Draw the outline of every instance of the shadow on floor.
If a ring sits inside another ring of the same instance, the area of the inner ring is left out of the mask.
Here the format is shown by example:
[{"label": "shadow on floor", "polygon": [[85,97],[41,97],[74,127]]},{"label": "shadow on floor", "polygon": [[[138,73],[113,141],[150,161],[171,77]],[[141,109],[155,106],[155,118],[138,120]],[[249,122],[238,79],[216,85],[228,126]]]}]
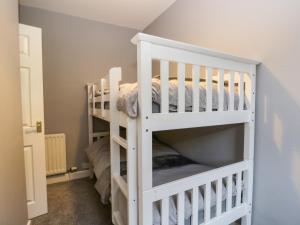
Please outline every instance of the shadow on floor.
[{"label": "shadow on floor", "polygon": [[112,225],[111,220],[111,210],[109,205],[103,205],[100,201],[100,197],[94,188],[94,181],[87,178],[86,179],[82,179],[64,183],[54,184],[48,186],[48,214],[43,215],[33,219],[32,221],[32,225]]}]

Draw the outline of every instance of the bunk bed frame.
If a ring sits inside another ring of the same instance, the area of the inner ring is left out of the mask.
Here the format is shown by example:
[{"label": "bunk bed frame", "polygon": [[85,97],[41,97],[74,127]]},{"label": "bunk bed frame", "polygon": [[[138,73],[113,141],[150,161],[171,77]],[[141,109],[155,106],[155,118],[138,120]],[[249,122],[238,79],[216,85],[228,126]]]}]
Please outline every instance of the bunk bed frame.
[{"label": "bunk bed frame", "polygon": [[[177,203],[177,220],[179,225],[184,225],[185,192],[191,192],[192,211],[191,224],[194,225],[198,224],[198,204],[199,188],[204,186],[204,225],[210,225],[229,224],[241,218],[242,225],[250,225],[252,209],[254,143],[256,66],[258,62],[202,48],[188,44],[139,33],[131,40],[137,47],[138,118],[129,118],[125,113],[118,111],[116,105],[119,94],[119,84],[121,80],[121,68],[111,68],[108,76],[100,80],[98,84],[88,84],[89,108],[89,134],[90,140],[94,137],[91,129],[92,115],[110,122],[111,154],[111,186],[112,220],[115,225],[127,224],[132,225],[153,225],[153,202],[160,202],[161,208],[161,225],[169,225],[169,199],[176,195]],[[152,133],[157,131],[211,126],[244,123],[244,157],[243,161],[215,169],[158,186],[152,187]],[[160,60],[161,101],[159,113],[152,113],[152,60]],[[177,62],[178,96],[178,112],[169,112],[169,82],[169,62]],[[193,103],[193,112],[185,112],[185,72],[186,65],[192,65]],[[206,111],[199,111],[199,88],[200,72],[204,69],[206,78]],[[120,190],[127,199],[127,222],[122,221],[121,210],[118,206],[116,194]],[[120,175],[120,146],[127,150],[127,183]],[[212,81],[217,79],[218,87],[218,110],[212,110]],[[211,186],[216,185],[216,216],[211,218]],[[228,81],[229,102],[228,110],[224,110],[224,81]],[[226,207],[222,210],[222,186],[224,182],[226,187]],[[119,136],[119,126],[127,128],[126,140]],[[238,88],[239,104],[236,110],[234,105],[235,88]],[[234,205],[232,194],[233,182],[235,182],[237,192]],[[109,101],[109,110],[104,108],[104,104]],[[101,106],[100,110],[95,107],[97,101]],[[97,88],[100,94],[97,98],[95,94]],[[247,98],[247,108],[243,108]]]}]

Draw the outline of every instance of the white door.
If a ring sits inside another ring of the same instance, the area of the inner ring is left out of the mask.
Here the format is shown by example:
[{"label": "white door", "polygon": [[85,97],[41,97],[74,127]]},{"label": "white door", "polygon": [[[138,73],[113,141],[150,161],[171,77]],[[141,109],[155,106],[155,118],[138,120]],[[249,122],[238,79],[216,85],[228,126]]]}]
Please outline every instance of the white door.
[{"label": "white door", "polygon": [[29,219],[30,219],[48,212],[47,204],[46,169],[45,156],[44,121],[43,88],[42,57],[42,44],[41,29],[39,28],[29,26],[20,24],[19,31],[20,55],[20,64],[22,111],[23,127],[24,149],[25,163],[26,183],[28,214]]}]

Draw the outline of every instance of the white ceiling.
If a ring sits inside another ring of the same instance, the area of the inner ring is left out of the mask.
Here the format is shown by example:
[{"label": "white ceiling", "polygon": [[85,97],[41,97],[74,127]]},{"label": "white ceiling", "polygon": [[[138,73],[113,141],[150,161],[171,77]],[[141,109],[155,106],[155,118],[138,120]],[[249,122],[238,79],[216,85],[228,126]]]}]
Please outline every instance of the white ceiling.
[{"label": "white ceiling", "polygon": [[65,14],[79,17],[102,22],[142,30],[166,10],[170,6],[177,0],[20,0],[20,4],[44,9]]}]

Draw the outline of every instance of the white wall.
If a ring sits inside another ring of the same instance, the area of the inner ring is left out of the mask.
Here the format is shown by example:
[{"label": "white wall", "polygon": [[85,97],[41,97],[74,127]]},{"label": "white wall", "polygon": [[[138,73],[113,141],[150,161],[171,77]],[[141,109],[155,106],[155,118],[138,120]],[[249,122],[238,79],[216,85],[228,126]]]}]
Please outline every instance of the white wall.
[{"label": "white wall", "polygon": [[20,86],[19,63],[19,50],[18,35],[19,31],[18,16],[18,0],[1,0],[0,3],[0,75],[0,100],[1,104],[0,109],[0,225],[23,225],[27,224],[27,210],[26,201],[25,178],[25,172],[23,148],[23,140],[21,114],[21,101]]},{"label": "white wall", "polygon": [[253,225],[300,225],[300,140],[299,136],[300,126],[299,118],[300,112],[300,99],[299,88],[300,78],[299,70],[300,48],[300,0],[254,0],[250,1],[242,0],[176,0],[178,1],[148,27],[145,32],[165,37],[188,42],[242,56],[260,60],[262,64],[258,67],[257,80],[257,94],[255,160],[254,200]]}]

